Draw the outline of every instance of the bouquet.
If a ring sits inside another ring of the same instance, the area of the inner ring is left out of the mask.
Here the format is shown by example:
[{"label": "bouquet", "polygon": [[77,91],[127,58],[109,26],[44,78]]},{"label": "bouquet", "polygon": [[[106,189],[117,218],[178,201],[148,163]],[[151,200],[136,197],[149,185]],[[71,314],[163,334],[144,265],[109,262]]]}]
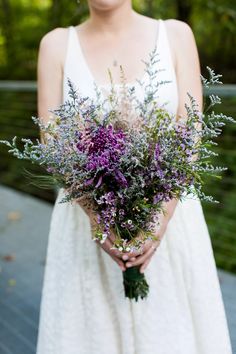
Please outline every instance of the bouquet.
[{"label": "bouquet", "polygon": [[[143,86],[144,98],[138,99],[135,88],[127,85],[123,69],[120,67],[122,83],[121,89],[117,92],[110,73],[110,91],[104,99],[95,84],[96,98],[83,97],[68,78],[69,99],[58,108],[50,111],[53,115],[48,123],[43,123],[38,117],[33,117],[34,122],[39,126],[43,135],[43,142],[22,138],[23,148],[18,148],[16,136],[11,142],[1,141],[9,147],[9,152],[21,159],[27,159],[43,168],[46,174],[37,178],[39,186],[43,187],[54,184],[65,189],[65,195],[61,202],[84,199],[96,216],[97,226],[93,233],[93,239],[103,243],[112,231],[115,235],[114,248],[124,252],[141,249],[142,245],[147,239],[158,240],[157,229],[160,214],[165,212],[163,204],[175,198],[181,200],[191,194],[203,200],[213,201],[213,197],[205,195],[202,189],[205,175],[219,176],[217,175],[226,168],[213,166],[210,160],[215,154],[211,149],[216,143],[212,140],[220,134],[226,121],[234,122],[232,118],[208,110],[213,106],[220,103],[220,97],[212,95],[209,96],[210,103],[205,114],[200,111],[194,98],[189,94],[189,104],[186,104],[186,116],[176,118],[162,105],[158,104],[158,91],[161,85],[169,83],[157,81],[158,71],[153,70],[153,65],[159,56],[154,50],[150,55],[150,60],[145,63],[149,79],[148,84],[137,82]],[[147,298],[149,285],[137,266],[123,271],[123,282],[126,297],[137,300]],[[216,75],[212,69],[208,68],[210,79],[201,78],[206,88],[211,84],[219,84],[220,75]]]}]

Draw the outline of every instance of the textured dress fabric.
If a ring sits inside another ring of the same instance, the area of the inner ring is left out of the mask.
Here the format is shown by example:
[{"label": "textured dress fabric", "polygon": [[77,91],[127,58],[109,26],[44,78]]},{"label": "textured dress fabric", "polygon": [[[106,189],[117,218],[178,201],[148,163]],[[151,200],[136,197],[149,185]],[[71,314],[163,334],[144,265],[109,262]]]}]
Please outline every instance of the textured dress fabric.
[{"label": "textured dress fabric", "polygon": [[[136,302],[124,297],[122,271],[106,252],[92,240],[89,218],[78,204],[59,203],[64,193],[61,188],[56,201],[51,220],[41,304],[37,350],[37,354],[232,354],[225,313],[211,242],[199,199],[187,199],[178,203],[159,247],[144,273],[151,288],[147,299]],[[63,93],[65,101],[68,96],[67,78],[71,79],[79,88],[82,95],[94,97],[94,81],[80,46],[78,34],[72,25],[68,30],[68,42],[64,73]],[[159,54],[159,65],[162,69],[157,76],[161,80],[169,80],[168,84],[160,86],[158,97],[160,104],[166,104],[169,110],[175,114],[177,110],[178,100],[177,84],[164,20],[158,20],[157,50]],[[106,85],[100,85],[101,90],[107,91]],[[143,95],[140,87],[139,94]]]}]

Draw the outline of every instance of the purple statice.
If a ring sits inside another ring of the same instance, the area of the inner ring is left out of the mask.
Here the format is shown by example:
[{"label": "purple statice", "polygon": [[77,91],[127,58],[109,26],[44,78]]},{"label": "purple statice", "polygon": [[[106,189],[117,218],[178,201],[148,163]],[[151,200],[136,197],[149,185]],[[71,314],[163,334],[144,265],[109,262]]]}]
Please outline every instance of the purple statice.
[{"label": "purple statice", "polygon": [[116,208],[117,201],[115,193],[111,191],[100,196],[96,201],[99,206],[99,210],[98,215],[99,223],[103,225],[103,234],[109,235],[111,226],[115,224],[115,221],[117,213],[117,206]]},{"label": "purple statice", "polygon": [[155,146],[154,153],[154,157],[155,161],[159,162],[157,161],[159,161],[161,150],[160,152],[160,147],[159,143],[156,143]]}]

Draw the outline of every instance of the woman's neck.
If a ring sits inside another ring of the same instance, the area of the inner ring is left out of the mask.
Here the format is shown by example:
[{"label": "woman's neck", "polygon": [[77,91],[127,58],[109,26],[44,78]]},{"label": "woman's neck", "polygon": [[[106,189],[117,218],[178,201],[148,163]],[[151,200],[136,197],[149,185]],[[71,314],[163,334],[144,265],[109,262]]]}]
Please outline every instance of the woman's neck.
[{"label": "woman's neck", "polygon": [[132,25],[134,21],[139,15],[132,8],[131,2],[126,1],[118,7],[110,9],[105,10],[98,9],[90,6],[90,17],[87,22],[87,26],[94,31],[98,31],[103,34],[114,35],[119,34],[125,32]]}]

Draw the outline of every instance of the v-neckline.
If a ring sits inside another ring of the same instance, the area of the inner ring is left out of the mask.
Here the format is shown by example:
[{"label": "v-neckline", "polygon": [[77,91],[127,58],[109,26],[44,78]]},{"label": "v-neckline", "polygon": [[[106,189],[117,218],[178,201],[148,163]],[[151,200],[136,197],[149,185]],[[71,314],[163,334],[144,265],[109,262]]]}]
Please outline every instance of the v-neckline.
[{"label": "v-neckline", "polygon": [[[110,87],[111,83],[103,84],[99,84],[95,78],[89,66],[83,51],[82,49],[81,42],[79,36],[79,34],[75,27],[76,26],[71,26],[74,32],[75,39],[81,58],[80,58],[83,62],[85,68],[92,83],[96,85],[99,88],[106,88]],[[155,20],[159,23],[158,28],[158,32],[156,38],[155,36],[155,41],[153,50],[158,48],[160,43],[160,36],[162,28],[162,19],[157,19],[159,20]],[[129,86],[133,86],[137,85],[138,81],[141,82],[145,82],[146,79],[148,74],[146,70],[144,68],[144,72],[141,78],[136,78],[136,80],[132,82],[127,82],[126,85]],[[116,87],[121,87],[123,83],[114,83],[115,88]],[[151,53],[150,51],[149,54]]]}]

